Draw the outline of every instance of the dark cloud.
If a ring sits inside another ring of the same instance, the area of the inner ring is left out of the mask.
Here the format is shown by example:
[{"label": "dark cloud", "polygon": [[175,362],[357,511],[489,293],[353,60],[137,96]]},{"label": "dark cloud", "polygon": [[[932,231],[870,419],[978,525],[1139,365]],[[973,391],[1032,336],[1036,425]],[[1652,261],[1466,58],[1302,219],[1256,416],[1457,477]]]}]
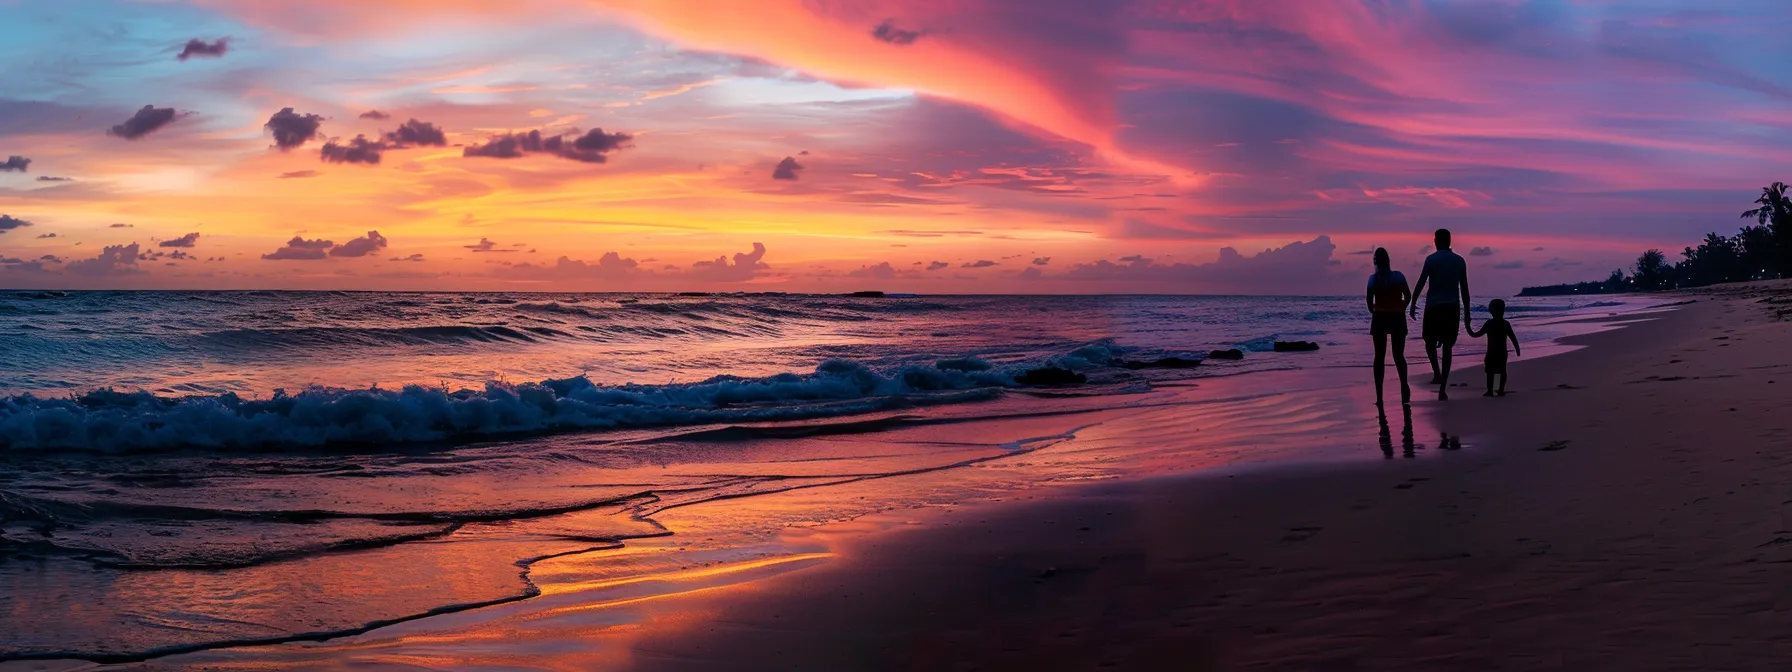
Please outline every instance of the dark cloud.
[{"label": "dark cloud", "polygon": [[301,170],[299,171],[287,172],[277,176],[281,179],[299,179],[317,177],[320,173],[316,170]]},{"label": "dark cloud", "polygon": [[799,172],[806,168],[797,162],[794,157],[785,157],[782,161],[777,164],[771,177],[776,180],[795,180],[799,179]]},{"label": "dark cloud", "polygon": [[309,240],[296,236],[274,252],[262,255],[263,260],[321,260],[328,256],[328,250],[334,246],[333,241],[323,239]]},{"label": "dark cloud", "polygon": [[640,270],[637,260],[622,257],[619,253],[613,251],[604,254],[596,264],[561,256],[553,265],[537,265],[525,263],[499,269],[493,273],[499,277],[530,280],[603,279],[617,279],[647,272]]},{"label": "dark cloud", "polygon": [[476,253],[509,253],[518,251],[513,249],[503,249],[499,248],[497,243],[486,238],[482,237],[478,243],[467,245],[462,247]]},{"label": "dark cloud", "polygon": [[754,279],[761,271],[769,270],[769,266],[761,261],[768,251],[762,243],[754,242],[752,253],[738,253],[733,256],[733,263],[730,265],[728,258],[723,256],[711,261],[702,261],[694,263],[689,274],[696,278],[720,282],[739,282]]},{"label": "dark cloud", "polygon": [[447,145],[447,140],[444,132],[432,124],[412,118],[399,126],[397,130],[385,134],[386,140],[392,143],[394,148],[406,148],[412,146],[431,146],[442,147]]},{"label": "dark cloud", "polygon": [[1553,257],[1539,266],[1544,270],[1557,271],[1582,266],[1582,262],[1578,261],[1566,260],[1559,257]]},{"label": "dark cloud", "polygon": [[378,165],[382,158],[382,152],[391,147],[382,142],[369,140],[363,135],[359,135],[343,144],[339,144],[335,138],[327,141],[320,150],[320,160],[327,163],[356,163],[370,165]]},{"label": "dark cloud", "polygon": [[4,233],[19,228],[31,226],[34,224],[25,220],[16,218],[9,215],[0,214],[0,233]]},{"label": "dark cloud", "polygon": [[424,255],[420,253],[415,253],[406,257],[395,257],[388,259],[388,261],[397,262],[421,262],[425,261]]},{"label": "dark cloud", "polygon": [[1018,275],[1018,277],[1024,279],[1035,279],[1044,277],[1044,272],[1038,266],[1030,266],[1022,270]]},{"label": "dark cloud", "polygon": [[889,262],[882,262],[875,265],[863,266],[859,269],[849,272],[847,277],[871,279],[891,279],[896,277],[898,272]]},{"label": "dark cloud", "polygon": [[359,118],[363,119],[380,120],[389,119],[391,115],[377,110],[370,110],[360,114]]},{"label": "dark cloud", "polygon": [[949,263],[941,261],[935,261],[928,264],[926,270],[933,271],[941,270],[950,267]]},{"label": "dark cloud", "polygon": [[61,263],[61,259],[52,255],[45,255],[39,259],[28,261],[24,259],[0,256],[0,266],[4,266],[6,270],[18,272],[32,272],[36,273],[47,272],[46,264]]},{"label": "dark cloud", "polygon": [[221,38],[213,42],[208,43],[200,39],[190,39],[176,58],[181,61],[185,61],[193,57],[210,57],[214,58],[223,56],[228,50],[228,38]]},{"label": "dark cloud", "polygon": [[363,237],[355,238],[330,249],[328,254],[334,257],[357,258],[373,254],[388,246],[388,240],[376,231],[370,231]]},{"label": "dark cloud", "polygon": [[142,273],[137,262],[142,257],[138,243],[126,245],[105,246],[100,254],[93,258],[70,262],[66,267],[67,271],[74,274],[99,277],[129,275]]},{"label": "dark cloud", "polygon": [[1475,247],[1470,250],[1469,256],[1482,257],[1493,256],[1496,251],[1490,247]]},{"label": "dark cloud", "polygon": [[73,178],[57,176],[38,176],[35,181],[42,182],[70,182],[74,181]]},{"label": "dark cloud", "polygon": [[1134,288],[1192,290],[1266,294],[1289,293],[1321,293],[1335,290],[1338,279],[1331,273],[1341,263],[1331,258],[1336,246],[1323,234],[1310,241],[1296,242],[1247,257],[1230,247],[1222,248],[1216,261],[1203,264],[1160,264],[1138,255],[1128,257],[1117,263],[1104,260],[1089,264],[1077,264],[1060,277],[1068,280],[1126,282]]},{"label": "dark cloud", "polygon": [[159,242],[159,247],[174,248],[190,248],[195,247],[200,234],[195,232],[184,235],[178,238]]},{"label": "dark cloud", "polygon": [[175,121],[177,114],[174,108],[158,108],[151,105],[146,105],[141,108],[129,119],[109,129],[108,134],[128,140],[137,140]]},{"label": "dark cloud", "polygon": [[132,228],[135,226],[131,224],[121,223],[115,223],[108,226],[108,228]]},{"label": "dark cloud", "polygon": [[920,31],[902,29],[895,26],[894,19],[886,19],[873,29],[872,36],[881,41],[896,45],[911,45],[924,34]]},{"label": "dark cloud", "polygon": [[320,115],[296,113],[292,107],[286,107],[271,115],[264,127],[271,132],[278,148],[283,151],[290,151],[316,138],[324,118]]},{"label": "dark cloud", "polygon": [[568,140],[568,136],[544,135],[537,129],[527,133],[505,134],[491,137],[484,145],[469,145],[463,149],[463,156],[510,159],[534,153],[552,154],[563,158],[590,163],[602,163],[607,161],[607,153],[627,146],[632,136],[622,133],[606,134],[600,129],[595,129],[583,135]]},{"label": "dark cloud", "polygon": [[1502,262],[1494,264],[1492,268],[1496,270],[1515,270],[1525,268],[1525,263],[1521,260],[1511,260],[1513,261]]},{"label": "dark cloud", "polygon": [[0,162],[0,172],[28,172],[28,166],[31,162],[31,159],[16,155],[12,155],[4,162]]},{"label": "dark cloud", "polygon": [[1032,260],[1031,264],[1034,266],[1048,266],[1051,260],[1051,257],[1039,257]]},{"label": "dark cloud", "polygon": [[1534,252],[1538,252],[1545,251],[1545,248],[1541,246],[1537,246],[1539,247],[1534,247],[1532,251]]},{"label": "dark cloud", "polygon": [[978,268],[985,268],[997,266],[997,262],[989,260],[979,260],[975,262],[969,262],[961,265],[961,268],[973,269]]},{"label": "dark cloud", "polygon": [[40,239],[44,239],[57,238],[59,234],[52,232],[50,233],[41,234],[36,238]]},{"label": "dark cloud", "polygon": [[607,134],[600,128],[596,128],[572,140],[570,148],[563,149],[558,155],[564,158],[591,163],[602,163],[607,161],[607,153],[627,147],[632,139],[631,135],[619,132]]}]

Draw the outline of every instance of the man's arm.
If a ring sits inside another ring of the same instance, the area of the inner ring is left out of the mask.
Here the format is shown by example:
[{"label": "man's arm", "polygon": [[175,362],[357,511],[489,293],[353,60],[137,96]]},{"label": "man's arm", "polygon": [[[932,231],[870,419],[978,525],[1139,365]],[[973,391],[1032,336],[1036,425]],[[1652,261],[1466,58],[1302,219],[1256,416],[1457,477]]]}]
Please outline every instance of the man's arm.
[{"label": "man's arm", "polygon": [[1460,275],[1460,285],[1462,312],[1464,321],[1466,326],[1470,324],[1470,318],[1472,311],[1472,305],[1467,275],[1466,262],[1463,262],[1462,272]]},{"label": "man's arm", "polygon": [[1417,312],[1418,297],[1429,280],[1430,271],[1428,263],[1422,270],[1419,279],[1411,292],[1409,310],[1409,318],[1416,318]]}]

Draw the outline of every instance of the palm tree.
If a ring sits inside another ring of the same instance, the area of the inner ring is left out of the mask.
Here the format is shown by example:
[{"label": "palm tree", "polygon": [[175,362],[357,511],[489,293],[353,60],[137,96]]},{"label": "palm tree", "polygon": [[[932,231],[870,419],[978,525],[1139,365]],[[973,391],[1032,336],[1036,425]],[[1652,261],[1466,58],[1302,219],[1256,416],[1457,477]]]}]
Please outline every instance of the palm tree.
[{"label": "palm tree", "polygon": [[1669,281],[1672,268],[1666,261],[1666,256],[1660,249],[1650,249],[1643,253],[1638,259],[1634,267],[1633,278],[1638,288],[1648,291],[1668,288]]},{"label": "palm tree", "polygon": [[1770,275],[1785,277],[1792,268],[1792,198],[1788,198],[1788,185],[1782,182],[1776,182],[1762,189],[1762,194],[1755,202],[1759,207],[1743,212],[1742,218],[1753,219],[1771,231],[1776,249],[1767,256],[1774,261]]},{"label": "palm tree", "polygon": [[1762,196],[1754,202],[1762,207],[1745,211],[1741,216],[1746,219],[1756,219],[1760,225],[1771,225],[1776,228],[1792,226],[1792,198],[1787,197],[1788,185],[1782,182],[1776,182],[1771,185],[1763,188]]}]

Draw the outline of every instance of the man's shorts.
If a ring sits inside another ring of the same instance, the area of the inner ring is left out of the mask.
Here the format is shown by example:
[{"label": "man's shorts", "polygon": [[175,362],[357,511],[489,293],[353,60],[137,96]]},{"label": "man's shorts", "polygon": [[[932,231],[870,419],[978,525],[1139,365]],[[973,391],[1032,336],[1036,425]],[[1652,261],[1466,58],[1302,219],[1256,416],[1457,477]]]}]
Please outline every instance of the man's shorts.
[{"label": "man's shorts", "polygon": [[1439,305],[1426,305],[1422,331],[1422,338],[1426,343],[1452,347],[1457,341],[1461,325],[1460,306],[1453,304],[1443,304]]}]

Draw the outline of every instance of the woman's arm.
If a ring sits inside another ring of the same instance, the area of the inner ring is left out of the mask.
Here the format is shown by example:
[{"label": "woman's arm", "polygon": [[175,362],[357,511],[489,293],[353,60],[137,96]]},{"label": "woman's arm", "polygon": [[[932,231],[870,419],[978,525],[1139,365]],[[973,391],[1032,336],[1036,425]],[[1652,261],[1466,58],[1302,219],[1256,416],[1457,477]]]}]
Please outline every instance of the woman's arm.
[{"label": "woman's arm", "polygon": [[1422,269],[1421,274],[1416,284],[1413,288],[1408,298],[1409,308],[1409,318],[1416,319],[1417,315],[1417,310],[1418,292],[1422,291],[1429,280],[1429,270],[1428,263],[1426,268]]}]

